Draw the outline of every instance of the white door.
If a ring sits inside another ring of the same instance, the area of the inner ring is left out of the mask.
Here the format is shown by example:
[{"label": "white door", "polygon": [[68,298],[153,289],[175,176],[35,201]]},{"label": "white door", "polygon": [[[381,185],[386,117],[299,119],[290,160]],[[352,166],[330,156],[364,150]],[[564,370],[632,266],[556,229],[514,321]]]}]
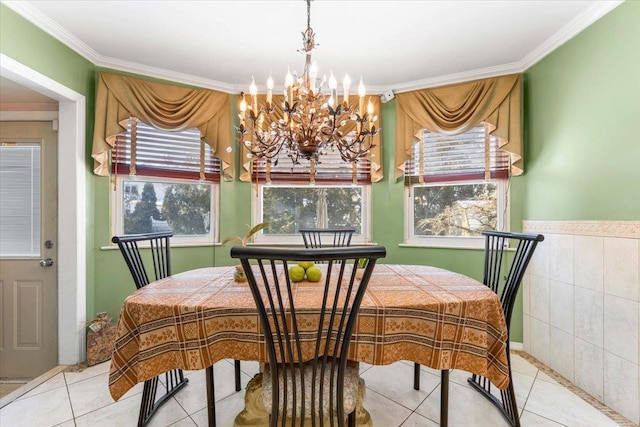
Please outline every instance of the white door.
[{"label": "white door", "polygon": [[4,379],[11,378],[35,378],[58,364],[57,286],[57,137],[51,122],[0,122],[0,305],[2,312],[0,319],[0,377]]}]

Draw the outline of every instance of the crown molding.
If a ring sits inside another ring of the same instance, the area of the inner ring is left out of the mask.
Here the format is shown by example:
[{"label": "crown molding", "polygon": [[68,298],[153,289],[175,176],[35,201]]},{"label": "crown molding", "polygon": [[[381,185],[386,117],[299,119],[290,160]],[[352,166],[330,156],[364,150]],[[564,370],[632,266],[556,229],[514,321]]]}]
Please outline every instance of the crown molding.
[{"label": "crown molding", "polygon": [[441,86],[486,78],[522,72],[523,71],[519,62],[515,62],[498,66],[484,68],[430,78],[400,84],[392,85],[386,89],[392,89],[396,93],[400,93],[415,90]]},{"label": "crown molding", "polygon": [[5,5],[35,25],[43,31],[55,38],[94,64],[99,60],[100,56],[98,53],[57,23],[41,12],[29,2],[25,2],[12,0],[2,0],[1,3]]},{"label": "crown molding", "polygon": [[[464,82],[478,79],[523,72],[606,14],[624,2],[624,0],[609,0],[596,2],[575,18],[518,62],[418,80],[386,86],[372,86],[368,88],[370,94],[381,94],[388,90],[392,90],[397,93]],[[232,84],[196,76],[103,56],[78,39],[64,28],[49,18],[29,3],[12,0],[0,0],[4,4],[47,33],[60,41],[96,65],[101,67],[144,75],[180,83],[231,93],[238,93],[247,89],[245,85]]]},{"label": "crown molding", "polygon": [[230,93],[236,93],[240,92],[235,85],[192,75],[144,65],[142,64],[102,56],[95,64],[100,67],[123,71],[161,79],[184,84]]},{"label": "crown molding", "polygon": [[614,0],[610,1],[599,1],[588,8],[540,45],[531,52],[520,61],[522,72],[535,64],[554,50],[562,45],[615,8],[624,2],[624,0]]}]

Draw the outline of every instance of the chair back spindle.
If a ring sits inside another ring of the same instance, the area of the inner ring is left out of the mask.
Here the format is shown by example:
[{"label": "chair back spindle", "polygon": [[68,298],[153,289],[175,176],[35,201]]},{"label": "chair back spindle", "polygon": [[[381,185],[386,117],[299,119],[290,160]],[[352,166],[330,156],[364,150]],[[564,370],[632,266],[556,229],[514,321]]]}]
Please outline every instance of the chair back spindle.
[{"label": "chair back spindle", "polygon": [[332,227],[330,228],[300,228],[299,231],[302,235],[305,247],[306,248],[339,247],[343,247],[350,246],[352,237],[355,232],[355,228],[351,227]]},{"label": "chair back spindle", "polygon": [[[505,316],[506,324],[509,330],[516,297],[527,267],[538,243],[544,240],[544,235],[491,231],[483,231],[482,233],[485,237],[485,250],[483,283],[494,291],[500,298]],[[515,252],[507,250],[509,241],[518,241]],[[513,257],[510,265],[507,257]]]},{"label": "chair back spindle", "polygon": [[[358,311],[377,260],[387,254],[383,246],[305,249],[289,249],[250,247],[232,247],[231,257],[240,259],[257,307],[268,355],[268,374],[271,380],[271,399],[265,405],[270,413],[270,426],[331,424],[345,425],[345,380],[349,347]],[[313,260],[322,271],[322,278],[318,283],[304,282],[297,284],[291,281],[289,270],[296,262]],[[356,272],[359,259],[367,259],[365,270],[360,279]],[[349,409],[350,423],[355,421],[355,407]]]},{"label": "chair back spindle", "polygon": [[[169,238],[173,236],[173,232],[159,232],[153,233],[119,236],[114,236],[111,241],[117,244],[132,275],[136,288],[139,289],[147,285],[152,281],[161,279],[171,275],[170,248]],[[139,243],[148,241],[150,251],[151,261],[145,262],[140,250]],[[154,279],[150,280],[148,270],[151,271],[151,266],[153,266]]]}]

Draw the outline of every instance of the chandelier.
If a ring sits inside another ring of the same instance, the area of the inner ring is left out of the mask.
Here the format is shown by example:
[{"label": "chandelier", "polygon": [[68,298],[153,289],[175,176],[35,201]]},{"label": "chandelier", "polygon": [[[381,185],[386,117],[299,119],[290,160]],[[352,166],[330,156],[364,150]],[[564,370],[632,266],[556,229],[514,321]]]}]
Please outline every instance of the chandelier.
[{"label": "chandelier", "polygon": [[361,159],[369,155],[373,146],[373,138],[379,131],[374,124],[377,120],[371,99],[365,109],[366,90],[361,77],[358,89],[358,101],[357,106],[349,104],[350,78],[345,74],[341,103],[338,97],[337,82],[332,72],[327,82],[326,76],[319,80],[317,65],[311,61],[311,52],[316,45],[314,39],[315,35],[310,25],[310,0],[307,0],[307,29],[302,33],[303,43],[301,53],[305,53],[305,64],[301,78],[288,70],[284,83],[284,99],[281,105],[281,111],[276,110],[273,100],[273,80],[270,75],[267,81],[266,102],[259,105],[255,80],[250,85],[250,105],[246,103],[244,91],[241,95],[239,131],[241,142],[249,152],[248,158],[265,159],[268,172],[272,166],[277,166],[278,158],[281,154],[289,157],[294,166],[305,160],[310,162],[310,171],[312,178],[315,171],[315,165],[322,162],[322,157],[330,152],[338,152],[342,161],[355,165]]}]

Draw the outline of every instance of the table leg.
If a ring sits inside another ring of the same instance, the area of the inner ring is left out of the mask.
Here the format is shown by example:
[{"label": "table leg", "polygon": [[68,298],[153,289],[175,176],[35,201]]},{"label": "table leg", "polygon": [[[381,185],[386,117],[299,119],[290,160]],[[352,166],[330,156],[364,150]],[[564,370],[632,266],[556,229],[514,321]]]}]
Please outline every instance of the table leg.
[{"label": "table leg", "polygon": [[440,427],[447,427],[448,423],[448,411],[449,377],[449,370],[441,370],[441,389],[440,422]]},{"label": "table leg", "polygon": [[235,383],[235,388],[236,392],[241,390],[241,385],[240,364],[240,360],[234,360]]},{"label": "table leg", "polygon": [[[262,398],[262,373],[258,373],[251,379],[247,385],[245,393],[245,407],[236,417],[234,421],[234,427],[269,427],[270,416],[263,405]],[[355,412],[356,424],[359,427],[373,427],[371,417],[367,410],[363,407],[362,401],[363,401],[365,385],[363,380],[359,380],[358,395]],[[337,425],[337,420],[332,424],[327,417],[322,425]],[[285,423],[287,426],[294,425],[289,418]],[[310,419],[303,425],[311,425],[311,419]],[[321,425],[319,419],[316,419],[315,425]]]},{"label": "table leg", "polygon": [[213,365],[206,368],[205,372],[206,380],[207,402],[208,424],[209,427],[216,427],[215,399],[214,384],[214,369]]}]

